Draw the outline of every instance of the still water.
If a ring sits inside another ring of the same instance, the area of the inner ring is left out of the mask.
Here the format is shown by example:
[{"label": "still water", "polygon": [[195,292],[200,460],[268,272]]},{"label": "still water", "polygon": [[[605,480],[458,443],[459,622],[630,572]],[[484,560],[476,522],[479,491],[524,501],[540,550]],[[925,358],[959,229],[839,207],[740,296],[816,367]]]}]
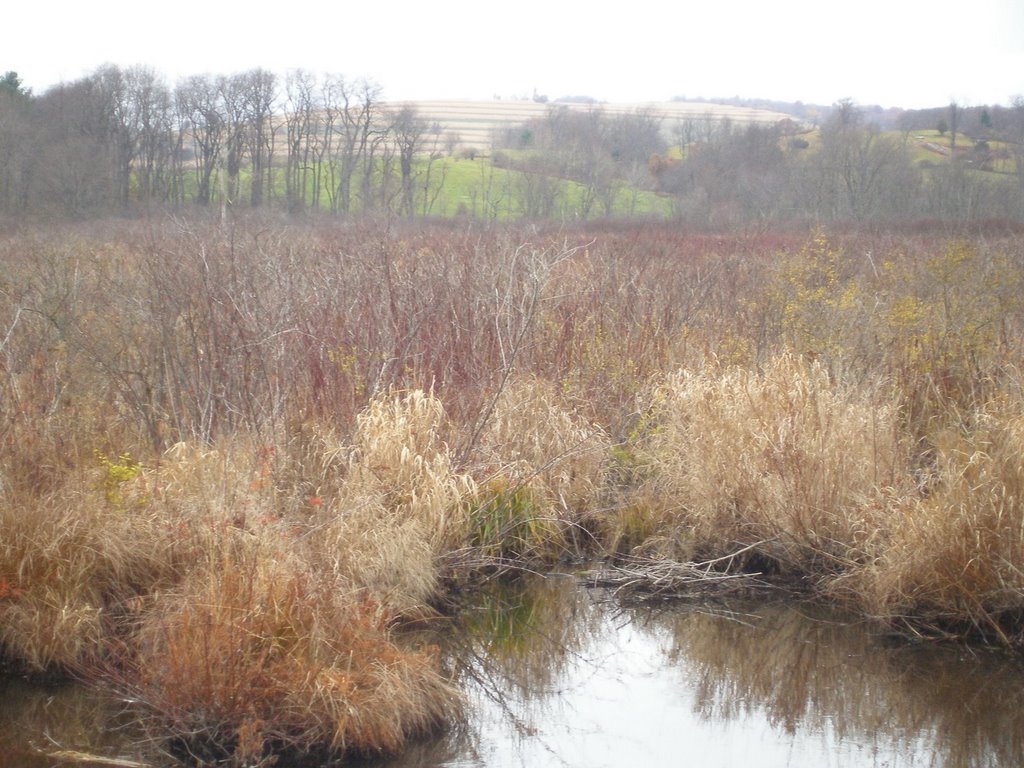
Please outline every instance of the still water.
[{"label": "still water", "polygon": [[[624,606],[605,591],[582,589],[572,577],[550,577],[475,594],[455,625],[440,633],[448,661],[469,698],[467,721],[440,738],[418,745],[399,759],[359,763],[374,768],[569,767],[589,768],[641,766],[873,767],[999,768],[1024,765],[1024,665],[1019,658],[884,639],[863,624],[819,607],[760,599],[749,603]],[[10,680],[0,682],[0,766],[63,766],[83,763],[59,757],[59,749],[167,766],[140,744],[126,713],[115,703],[73,685],[45,689]]]}]

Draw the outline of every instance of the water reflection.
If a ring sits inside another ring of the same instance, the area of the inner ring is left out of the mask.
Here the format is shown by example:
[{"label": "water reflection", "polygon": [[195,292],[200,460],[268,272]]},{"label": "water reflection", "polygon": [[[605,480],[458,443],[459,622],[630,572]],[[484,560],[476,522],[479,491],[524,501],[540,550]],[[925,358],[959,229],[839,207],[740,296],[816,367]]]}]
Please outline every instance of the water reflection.
[{"label": "water reflection", "polygon": [[[571,577],[552,577],[485,589],[466,606],[456,623],[440,633],[447,660],[470,699],[470,718],[442,737],[419,744],[399,759],[362,763],[375,768],[453,768],[543,766],[699,765],[703,768],[747,764],[761,768],[817,766],[888,768],[1006,768],[1024,763],[1024,666],[1019,659],[887,641],[863,626],[821,608],[764,602],[724,606],[624,607],[603,592],[581,589]],[[111,726],[119,723],[108,701],[73,686],[28,696],[20,682],[0,681],[0,755],[17,755],[14,764],[32,767],[61,764],[33,755],[31,745],[48,745],[44,733],[73,748],[110,755],[130,755]]]},{"label": "water reflection", "polygon": [[780,604],[759,606],[743,617],[690,613],[673,615],[661,612],[647,623],[650,636],[667,642],[665,657],[675,669],[682,685],[692,688],[696,713],[706,722],[760,720],[794,739],[817,739],[829,748],[879,755],[871,762],[848,763],[874,765],[922,765],[955,768],[1020,765],[1024,756],[1024,672],[1018,659],[954,649],[886,642],[864,628],[819,608]]},{"label": "water reflection", "polygon": [[475,704],[468,740],[450,766],[618,766],[634,764],[724,766],[746,762],[759,768],[809,766],[980,768],[1024,765],[1024,670],[1019,659],[887,640],[849,618],[819,607],[759,602],[712,607],[691,606],[622,608],[605,593],[580,590],[569,580],[549,580],[483,596],[456,643],[463,681]]},{"label": "water reflection", "polygon": [[66,766],[103,765],[101,758],[111,761],[106,765],[139,763],[156,768],[169,765],[169,759],[150,743],[130,712],[108,696],[80,685],[68,683],[44,685],[14,677],[0,677],[0,765],[22,768],[54,768]]}]

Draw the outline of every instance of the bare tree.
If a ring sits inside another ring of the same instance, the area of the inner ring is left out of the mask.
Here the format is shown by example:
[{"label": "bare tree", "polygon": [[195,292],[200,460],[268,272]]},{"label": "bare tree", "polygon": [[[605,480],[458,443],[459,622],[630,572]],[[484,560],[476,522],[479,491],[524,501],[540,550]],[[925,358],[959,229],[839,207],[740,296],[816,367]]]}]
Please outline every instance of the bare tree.
[{"label": "bare tree", "polygon": [[956,149],[957,135],[961,117],[963,113],[963,106],[962,108],[955,99],[950,101],[949,108],[949,127],[951,138],[951,151],[954,158],[956,154]]},{"label": "bare tree", "polygon": [[98,124],[102,126],[101,133],[102,138],[109,148],[117,199],[122,207],[128,207],[132,165],[136,154],[139,128],[136,112],[137,105],[131,96],[129,83],[125,71],[114,65],[104,65],[89,78],[89,92],[98,116]]},{"label": "bare tree", "polygon": [[[376,84],[366,80],[349,83],[341,76],[334,76],[327,79],[324,85],[325,132],[329,129],[333,139],[328,151],[328,173],[330,181],[332,210],[337,213],[347,214],[351,211],[353,180],[358,169],[362,166],[364,182],[368,184],[372,176],[372,167],[367,161],[375,139],[384,129],[378,127],[380,88]],[[363,197],[365,206],[370,195],[364,193]]]},{"label": "bare tree", "polygon": [[110,111],[94,78],[88,77],[71,83],[61,84],[47,91],[36,103],[34,122],[40,134],[36,137],[41,203],[56,205],[69,214],[77,216],[92,211],[108,209],[118,204],[117,187],[119,164],[110,135]]},{"label": "bare tree", "polygon": [[87,79],[86,89],[97,115],[96,125],[101,126],[99,134],[106,145],[113,168],[113,180],[119,205],[124,208],[130,205],[133,186],[137,187],[139,196],[144,202],[161,196],[163,179],[169,161],[171,148],[171,107],[169,90],[153,69],[140,66],[124,68],[106,64]]},{"label": "bare tree", "polygon": [[222,111],[216,83],[210,76],[192,76],[179,84],[175,92],[175,101],[181,126],[188,129],[192,138],[197,184],[196,201],[203,206],[209,205],[212,195],[212,178],[225,138],[227,120]]},{"label": "bare tree", "polygon": [[314,114],[316,107],[316,78],[312,73],[299,69],[291,72],[287,75],[285,89],[286,96],[285,121],[287,137],[286,184],[286,195],[289,212],[296,212],[304,208],[306,204],[311,166],[310,161],[311,149],[310,138],[315,129]]},{"label": "bare tree", "polygon": [[36,151],[31,122],[33,105],[31,94],[22,87],[17,72],[7,72],[0,82],[0,211],[24,210],[29,202]]},{"label": "bare tree", "polygon": [[171,93],[161,78],[151,68],[135,67],[125,71],[126,94],[129,104],[126,115],[133,126],[129,131],[135,135],[136,145],[134,149],[135,159],[133,169],[139,196],[145,202],[168,199],[168,176],[176,146]]},{"label": "bare tree", "polygon": [[435,174],[435,169],[439,162],[445,155],[445,144],[443,129],[439,124],[435,123],[430,128],[423,144],[422,154],[425,159],[422,177],[422,199],[421,210],[424,217],[431,215],[438,198],[443,191],[449,168],[447,163],[440,163],[440,174]]},{"label": "bare tree", "polygon": [[222,146],[223,160],[226,176],[223,182],[225,197],[221,205],[233,205],[239,198],[240,174],[247,146],[246,135],[248,126],[247,79],[245,74],[218,77],[218,93],[225,124],[224,142]]},{"label": "bare tree", "polygon": [[1011,107],[1008,111],[1008,121],[1004,133],[1011,147],[1018,186],[1018,208],[1017,217],[1024,221],[1024,96],[1018,95],[1013,100]]},{"label": "bare tree", "polygon": [[421,151],[428,132],[428,124],[419,114],[415,107],[405,104],[393,117],[391,124],[391,134],[399,156],[401,180],[401,190],[398,214],[410,217],[414,216],[414,179],[413,168],[415,158]]},{"label": "bare tree", "polygon": [[251,168],[251,179],[250,200],[252,207],[259,207],[264,203],[265,189],[273,189],[272,176],[275,132],[273,122],[273,109],[277,94],[277,76],[268,71],[258,68],[245,73],[240,78],[243,93],[242,97],[247,125],[246,136]]},{"label": "bare tree", "polygon": [[893,173],[900,172],[907,161],[906,154],[899,141],[885,135],[874,125],[864,125],[862,114],[851,101],[845,100],[838,103],[834,112],[821,129],[822,142],[820,151],[821,169],[832,181],[832,191],[836,192],[831,198],[836,206],[832,212],[834,218],[846,215],[862,220],[880,212],[887,178]]},{"label": "bare tree", "polygon": [[336,142],[336,126],[338,119],[337,89],[335,84],[339,78],[326,74],[321,83],[319,100],[320,114],[312,139],[314,168],[313,188],[314,192],[313,206],[319,210],[321,202],[321,194],[326,193],[328,204],[332,213],[337,211],[335,189],[336,181],[332,159]]}]

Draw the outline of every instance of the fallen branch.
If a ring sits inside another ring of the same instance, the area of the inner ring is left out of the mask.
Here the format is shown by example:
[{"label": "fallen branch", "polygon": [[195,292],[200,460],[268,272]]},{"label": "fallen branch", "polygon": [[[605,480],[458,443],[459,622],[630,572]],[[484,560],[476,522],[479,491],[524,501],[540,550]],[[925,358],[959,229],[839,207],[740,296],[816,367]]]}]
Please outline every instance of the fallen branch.
[{"label": "fallen branch", "polygon": [[59,750],[51,751],[35,748],[36,753],[51,759],[97,765],[110,766],[117,768],[152,768],[149,764],[126,759],[114,758],[71,750]]},{"label": "fallen branch", "polygon": [[691,595],[695,592],[713,591],[717,594],[768,586],[760,579],[761,573],[728,573],[712,570],[711,565],[716,561],[700,562],[680,562],[669,560],[632,557],[623,562],[607,564],[599,570],[588,572],[583,576],[589,585],[612,589],[617,596],[625,594],[647,596]]}]

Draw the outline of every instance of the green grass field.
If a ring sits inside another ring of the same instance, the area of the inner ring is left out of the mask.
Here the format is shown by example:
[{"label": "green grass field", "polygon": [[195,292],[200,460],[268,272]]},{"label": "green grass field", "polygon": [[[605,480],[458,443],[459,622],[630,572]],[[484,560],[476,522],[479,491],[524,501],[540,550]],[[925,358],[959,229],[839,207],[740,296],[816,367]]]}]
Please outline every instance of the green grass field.
[{"label": "green grass field", "polygon": [[[414,217],[438,218],[463,216],[496,221],[508,221],[540,214],[546,217],[567,220],[583,220],[601,217],[667,217],[672,211],[671,200],[652,191],[633,187],[618,181],[605,190],[596,191],[574,181],[495,166],[489,156],[471,158],[453,156],[433,159],[422,157],[415,162],[412,179]],[[285,201],[287,196],[283,169],[277,169],[273,186],[264,193],[270,200]],[[244,169],[239,176],[237,205],[245,206],[249,200],[252,175]],[[352,181],[352,212],[365,212],[369,208],[359,194],[362,178],[358,174]],[[185,176],[186,199],[194,199],[198,185],[196,173]],[[324,211],[331,211],[331,196],[328,190],[321,188],[319,208]],[[219,205],[220,184],[216,176],[211,184],[213,195],[212,205]],[[313,198],[314,174],[308,174],[306,196],[307,205]],[[389,183],[395,200],[400,192],[400,180],[396,175]],[[379,206],[381,197],[377,194],[371,206]]]}]

